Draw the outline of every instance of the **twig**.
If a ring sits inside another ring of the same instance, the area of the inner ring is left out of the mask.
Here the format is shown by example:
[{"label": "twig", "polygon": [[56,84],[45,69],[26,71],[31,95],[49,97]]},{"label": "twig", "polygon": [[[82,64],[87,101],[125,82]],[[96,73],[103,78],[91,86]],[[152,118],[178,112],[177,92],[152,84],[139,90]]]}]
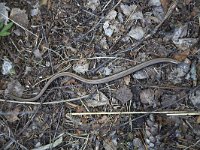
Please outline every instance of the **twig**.
[{"label": "twig", "polygon": [[[168,11],[165,16],[163,20],[158,24],[152,32],[153,33],[151,33],[147,35],[135,44],[134,47],[127,48],[127,49],[123,51],[117,52],[117,54],[119,54],[134,50],[135,49],[141,44],[148,39],[149,39],[154,35],[156,34],[158,30],[163,24],[171,15],[177,4],[177,1],[179,0],[175,0],[171,5],[168,10]],[[116,54],[115,52],[114,54]]]},{"label": "twig", "polygon": [[112,9],[113,10],[120,4],[122,0],[119,0],[117,3]]},{"label": "twig", "polygon": [[162,89],[174,89],[178,90],[182,89],[184,90],[188,90],[191,88],[187,87],[183,87],[175,86],[168,85],[164,86],[150,85],[144,85],[138,84],[134,84],[131,86],[138,87],[142,87],[149,88]]},{"label": "twig", "polygon": [[[32,87],[34,87],[40,83],[50,79],[50,78],[54,76],[54,75],[55,74],[51,75],[50,76],[43,79],[34,84]],[[71,66],[72,65],[68,65],[65,69],[64,71],[68,70]],[[62,70],[57,73],[62,72],[63,72],[63,68]],[[65,63],[64,61],[63,63]],[[62,63],[61,62],[61,64],[62,64]]]},{"label": "twig", "polygon": [[185,150],[186,150],[197,145],[200,141],[200,139],[193,144],[184,149]]},{"label": "twig", "polygon": [[[105,17],[101,17],[97,23],[88,31],[81,36],[82,37],[77,38],[74,40],[75,42],[82,39],[92,31],[96,29],[95,28],[105,19]],[[113,10],[120,4],[122,0],[117,1],[119,2],[110,10]],[[107,8],[107,5],[111,2],[108,2],[103,9],[103,12],[106,6]],[[80,6],[80,5],[79,4],[79,6]]]},{"label": "twig", "polygon": [[8,115],[14,115],[12,114],[20,115],[29,114],[33,114],[34,112],[33,111],[21,112],[4,112],[0,111],[0,115],[5,115],[3,116]]},{"label": "twig", "polygon": [[[19,143],[18,141],[11,137],[3,133],[1,135],[5,136],[5,137],[10,139],[12,141],[5,146],[6,147],[0,147],[3,148],[5,150],[12,148],[10,146],[14,143],[18,144],[20,147],[21,148],[25,150],[28,150],[25,146]],[[2,145],[1,144],[1,146],[2,146]]]},{"label": "twig", "polygon": [[63,142],[63,138],[61,135],[61,137],[54,141],[54,142],[40,147],[32,149],[33,150],[45,150],[54,148],[61,144]]},{"label": "twig", "polygon": [[64,61],[66,60],[57,52],[56,51],[45,46],[43,48],[49,51],[51,51],[57,55]]},{"label": "twig", "polygon": [[167,116],[195,116],[200,115],[200,112],[196,111],[192,112],[185,112],[181,113],[180,111],[180,113],[178,112],[174,114],[173,113],[171,114],[167,114]]},{"label": "twig", "polygon": [[[17,136],[20,136],[27,128],[34,119],[35,118],[37,113],[38,113],[39,110],[42,106],[43,101],[47,98],[45,97],[44,97],[39,104],[39,105],[35,111],[35,113],[31,116],[29,121],[27,122],[26,123],[21,130],[21,131],[18,132],[20,133],[17,133]],[[10,140],[8,143],[12,143],[14,142]]]},{"label": "twig", "polygon": [[[194,112],[182,111],[155,111],[157,112],[153,111],[151,112],[143,111],[136,111],[132,112],[91,112],[75,113],[69,113],[65,115],[69,116],[68,115],[74,116],[87,115],[128,115],[143,114],[164,114],[169,115],[174,114],[172,115],[177,114],[179,115],[184,114],[194,114]],[[195,115],[199,115],[200,113],[200,112],[195,112]]]},{"label": "twig", "polygon": [[[180,102],[190,94],[196,91],[200,86],[199,84],[198,86],[194,88],[191,90],[190,91],[188,94],[186,94],[178,100],[170,103],[170,104],[167,105],[157,109],[153,112],[155,112],[163,109],[173,105],[179,102]],[[132,121],[136,121],[136,120],[144,117],[148,115],[149,114],[145,114],[143,115],[142,115],[131,120]],[[123,123],[121,126],[120,124],[120,127],[125,125],[129,123],[130,122],[125,122],[127,123]]]},{"label": "twig", "polygon": [[13,20],[6,16],[0,12],[1,15],[10,20],[18,26],[24,30],[30,33],[36,37],[37,39],[38,37],[38,36],[29,30],[19,24]]},{"label": "twig", "polygon": [[20,104],[24,104],[37,105],[41,105],[39,104],[44,105],[48,105],[52,104],[50,105],[54,104],[65,103],[75,101],[82,99],[84,99],[89,97],[92,95],[83,95],[85,96],[70,99],[57,101],[47,102],[42,103],[40,102],[30,102],[20,101],[10,100],[0,99],[1,102],[6,102]]},{"label": "twig", "polygon": [[106,8],[111,2],[113,0],[109,0],[103,8],[101,12],[103,12]]},{"label": "twig", "polygon": [[[43,36],[47,47],[49,48],[49,44],[48,40],[46,36],[46,31],[42,25],[42,36]],[[50,49],[46,49],[48,50],[48,55],[50,63],[52,73],[54,73],[54,70],[52,62],[52,55]]]},{"label": "twig", "polygon": [[[177,4],[177,1],[179,0],[177,0],[173,2],[168,10],[168,11],[165,16],[163,20],[156,26],[152,33],[147,35],[139,41],[136,43],[135,44],[135,45],[128,48],[122,51],[117,51],[113,53],[110,55],[108,56],[112,56],[114,55],[116,56],[122,53],[129,52],[127,51],[132,51],[136,49],[145,41],[150,38],[157,33],[158,30],[162,25],[169,17],[172,13]],[[91,71],[92,75],[93,74],[101,68],[111,61],[112,60],[108,60],[106,61],[105,61],[100,65],[96,68],[92,70]],[[119,5],[121,1],[120,1],[116,4],[117,7],[118,3]]]},{"label": "twig", "polygon": [[98,22],[88,31],[82,35],[82,36],[75,39],[74,38],[74,42],[78,42],[76,41],[81,40],[92,31],[100,24],[103,19],[104,21],[104,17],[103,17],[101,18],[100,18]]},{"label": "twig", "polygon": [[83,142],[83,146],[79,149],[84,150],[85,150],[87,146],[87,144],[89,140],[89,133],[84,143]]}]

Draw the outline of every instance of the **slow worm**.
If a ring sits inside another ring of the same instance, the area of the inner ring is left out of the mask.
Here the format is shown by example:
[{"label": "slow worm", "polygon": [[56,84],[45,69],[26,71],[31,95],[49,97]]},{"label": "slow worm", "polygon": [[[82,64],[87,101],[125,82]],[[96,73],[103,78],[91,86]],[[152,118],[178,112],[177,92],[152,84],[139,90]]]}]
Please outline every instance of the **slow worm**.
[{"label": "slow worm", "polygon": [[37,96],[30,98],[25,98],[17,97],[13,95],[10,95],[10,98],[20,101],[28,101],[26,102],[34,101],[38,100],[43,94],[51,83],[56,79],[60,77],[62,77],[66,76],[74,78],[82,82],[89,84],[100,84],[110,82],[128,75],[135,72],[152,65],[160,63],[168,63],[179,64],[180,62],[176,60],[168,58],[158,58],[156,59],[150,60],[143,63],[137,65],[128,69],[110,76],[104,78],[96,79],[87,79],[73,73],[67,72],[63,72],[55,74],[52,78],[50,78],[46,84],[44,86]]}]

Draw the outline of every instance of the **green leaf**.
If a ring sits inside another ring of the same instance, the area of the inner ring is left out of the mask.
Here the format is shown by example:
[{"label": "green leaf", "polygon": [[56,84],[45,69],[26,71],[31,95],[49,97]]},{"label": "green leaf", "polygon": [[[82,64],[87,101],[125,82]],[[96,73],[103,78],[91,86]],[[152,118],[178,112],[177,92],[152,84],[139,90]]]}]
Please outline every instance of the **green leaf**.
[{"label": "green leaf", "polygon": [[2,28],[1,32],[5,32],[6,30],[6,32],[13,26],[13,22],[11,22],[9,23],[3,27],[3,30]]},{"label": "green leaf", "polygon": [[3,24],[4,26],[3,22],[0,22],[0,29],[3,28]]},{"label": "green leaf", "polygon": [[5,32],[7,31],[3,32],[0,32],[0,36],[6,36],[10,35],[10,32]]}]

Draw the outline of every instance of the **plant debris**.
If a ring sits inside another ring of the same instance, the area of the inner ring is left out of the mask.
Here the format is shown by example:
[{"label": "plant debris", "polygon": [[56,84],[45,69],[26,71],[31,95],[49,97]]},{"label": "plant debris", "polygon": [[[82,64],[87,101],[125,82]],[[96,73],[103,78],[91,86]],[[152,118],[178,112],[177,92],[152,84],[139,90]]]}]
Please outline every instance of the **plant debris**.
[{"label": "plant debris", "polygon": [[11,10],[10,17],[10,18],[19,24],[24,27],[27,27],[29,22],[28,17],[27,13],[26,15],[26,10],[22,10],[18,8],[14,8]]},{"label": "plant debris", "polygon": [[[198,110],[200,106],[200,89],[199,85],[200,71],[200,51],[199,47],[200,27],[200,2],[193,0],[182,1],[178,0],[151,0],[147,1],[141,0],[134,1],[128,0],[121,0],[117,1],[111,0],[106,1],[94,0],[59,0],[55,1],[51,0],[23,1],[19,0],[11,1],[3,0],[0,4],[0,67],[1,71],[0,86],[0,112],[1,116],[0,123],[0,149],[69,149],[73,150],[86,149],[104,150],[131,149],[143,150],[164,149],[200,149],[199,134],[200,120]],[[173,63],[167,62],[148,64],[142,69],[143,63],[158,58],[173,61]],[[121,78],[100,84],[87,84],[90,80],[106,81],[114,78],[120,74]],[[135,66],[137,71],[122,77],[120,72],[127,70]],[[74,73],[85,79],[80,81],[72,77],[65,76],[64,72]],[[33,101],[22,101],[18,98],[33,98],[35,95],[37,100]]]},{"label": "plant debris", "polygon": [[132,99],[133,95],[130,89],[125,86],[122,87],[116,91],[116,99],[117,99],[123,104],[124,104],[130,100]]},{"label": "plant debris", "polygon": [[0,22],[4,22],[2,23],[7,24],[8,20],[9,20],[8,17],[8,11],[11,9],[5,5],[7,4],[5,3],[0,3]]}]

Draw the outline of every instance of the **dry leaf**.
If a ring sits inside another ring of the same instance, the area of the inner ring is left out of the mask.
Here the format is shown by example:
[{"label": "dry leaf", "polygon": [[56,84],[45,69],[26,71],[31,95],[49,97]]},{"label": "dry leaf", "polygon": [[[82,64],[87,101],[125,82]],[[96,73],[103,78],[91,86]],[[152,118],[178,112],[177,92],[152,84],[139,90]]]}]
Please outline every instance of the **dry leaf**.
[{"label": "dry leaf", "polygon": [[37,8],[33,8],[35,9],[31,9],[31,15],[32,17],[38,15],[39,13],[39,9]]},{"label": "dry leaf", "polygon": [[142,21],[144,18],[144,17],[141,11],[136,11],[137,6],[135,5],[134,4],[129,6],[130,5],[127,5],[121,4],[120,7],[124,15],[127,16],[128,19],[132,20],[136,19],[135,20],[141,19]]},{"label": "dry leaf", "polygon": [[42,54],[39,49],[35,49],[33,52],[34,56],[38,59],[42,59]]},{"label": "dry leaf", "polygon": [[126,87],[128,86],[126,86],[119,88],[116,92],[116,99],[117,99],[123,103],[121,104],[123,104],[132,99],[133,95],[132,91],[128,88]]},{"label": "dry leaf", "polygon": [[6,115],[5,114],[6,119],[10,122],[14,122],[18,120],[19,120],[18,115],[20,111],[19,107],[16,107],[12,112],[8,112],[12,114]]},{"label": "dry leaf", "polygon": [[163,6],[157,6],[152,8],[154,16],[160,21],[162,21],[164,17],[165,16],[164,11],[162,7]]},{"label": "dry leaf", "polygon": [[179,40],[177,39],[182,38],[186,36],[188,32],[188,24],[183,24],[185,25],[180,24],[182,25],[177,26],[174,30],[172,39],[175,40]]},{"label": "dry leaf", "polygon": [[45,5],[47,5],[48,1],[49,0],[40,0],[40,6]]},{"label": "dry leaf", "polygon": [[195,107],[200,107],[200,100],[199,102],[200,98],[200,90],[196,90],[196,92],[195,93],[191,93],[189,97],[189,98]]},{"label": "dry leaf", "polygon": [[179,61],[183,61],[187,58],[190,53],[190,50],[185,50],[185,51],[178,53],[174,55],[174,58]]},{"label": "dry leaf", "polygon": [[137,40],[139,40],[143,38],[145,33],[142,27],[135,27],[137,28],[132,28],[130,32],[128,34],[129,36]]},{"label": "dry leaf", "polygon": [[11,93],[14,95],[19,96],[17,97],[21,97],[23,93],[24,89],[24,88],[19,81],[15,80],[11,80],[13,81],[9,82],[5,91],[5,95],[7,95]]},{"label": "dry leaf", "polygon": [[160,0],[160,2],[163,8],[165,13],[168,11],[169,3],[171,1],[167,0]]},{"label": "dry leaf", "polygon": [[98,92],[100,93],[94,95],[93,99],[87,100],[86,103],[88,107],[96,107],[100,106],[107,105],[109,104],[109,100],[106,96],[106,94],[105,96],[102,92]]},{"label": "dry leaf", "polygon": [[136,11],[138,12],[133,13],[130,18],[131,20],[135,20],[133,19],[138,20],[140,20],[138,19],[143,20],[144,18],[144,17],[141,11]]},{"label": "dry leaf", "polygon": [[192,46],[198,42],[198,38],[181,38],[183,39],[173,40],[173,42],[178,48],[182,50],[186,50],[192,47]]},{"label": "dry leaf", "polygon": [[104,37],[100,40],[100,44],[102,48],[107,49],[110,47],[108,46],[106,37]]},{"label": "dry leaf", "polygon": [[144,79],[149,78],[149,77],[148,73],[144,70],[139,70],[141,71],[137,71],[137,72],[133,74],[133,78],[138,79]]},{"label": "dry leaf", "polygon": [[107,20],[114,20],[116,17],[117,16],[117,12],[115,10],[111,10],[106,17]]},{"label": "dry leaf", "polygon": [[200,116],[198,116],[196,121],[199,125],[200,123]]},{"label": "dry leaf", "polygon": [[117,150],[117,145],[115,145],[115,143],[111,140],[105,139],[103,142],[103,146],[105,150]]},{"label": "dry leaf", "polygon": [[73,65],[73,69],[76,73],[80,73],[83,74],[88,71],[89,67],[89,62],[88,64],[87,59],[80,59],[77,63]]},{"label": "dry leaf", "polygon": [[123,15],[123,14],[119,12],[117,17],[120,23],[123,23],[124,22]]},{"label": "dry leaf", "polygon": [[96,10],[96,8],[100,5],[100,1],[98,0],[88,0],[86,6],[91,9],[92,9],[92,11]]},{"label": "dry leaf", "polygon": [[132,13],[136,10],[137,6],[135,5],[134,4],[129,6],[130,5],[121,4],[120,7],[124,15],[125,14],[128,18],[131,14]]},{"label": "dry leaf", "polygon": [[161,4],[160,0],[149,0],[149,1],[148,5],[151,6],[160,6]]},{"label": "dry leaf", "polygon": [[110,26],[109,21],[105,21],[104,25],[103,23],[103,27],[105,34],[109,37],[111,37],[114,31],[108,26]]},{"label": "dry leaf", "polygon": [[103,24],[104,33],[109,37],[111,37],[114,32],[116,33],[120,31],[122,25],[117,21],[113,21],[112,23],[108,20],[104,22],[106,23]]},{"label": "dry leaf", "polygon": [[98,123],[102,124],[107,123],[110,119],[111,118],[107,118],[109,117],[105,115],[101,117],[98,121]]},{"label": "dry leaf", "polygon": [[142,90],[140,94],[140,98],[142,103],[145,104],[147,104],[152,105],[154,102],[154,91],[151,89],[144,89],[146,90]]},{"label": "dry leaf", "polygon": [[111,70],[108,66],[103,69],[103,73],[104,75],[109,76],[111,74],[112,70],[112,68]]},{"label": "dry leaf", "polygon": [[130,76],[131,75],[124,77],[124,81],[126,85],[129,85],[131,79]]},{"label": "dry leaf", "polygon": [[187,58],[183,63],[181,63],[171,72],[170,73],[168,76],[168,79],[174,83],[175,84],[180,83],[182,81],[182,77],[183,77],[189,72],[190,68],[190,62]]},{"label": "dry leaf", "polygon": [[2,23],[7,24],[8,20],[9,20],[8,17],[8,10],[11,10],[6,6],[4,5],[7,3],[0,3],[0,22],[4,22]]},{"label": "dry leaf", "polygon": [[28,17],[27,13],[26,15],[26,10],[22,10],[18,8],[13,8],[11,11],[10,18],[19,24],[24,27],[27,27],[29,22]]}]

